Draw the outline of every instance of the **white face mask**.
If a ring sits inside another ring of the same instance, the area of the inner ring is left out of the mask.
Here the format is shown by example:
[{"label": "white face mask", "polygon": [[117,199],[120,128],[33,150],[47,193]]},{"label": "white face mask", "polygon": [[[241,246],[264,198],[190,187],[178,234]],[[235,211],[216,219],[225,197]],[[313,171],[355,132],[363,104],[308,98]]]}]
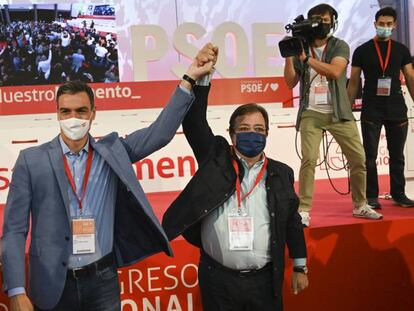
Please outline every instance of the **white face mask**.
[{"label": "white face mask", "polygon": [[79,140],[85,136],[88,132],[90,127],[90,120],[81,119],[73,118],[63,120],[59,120],[59,123],[62,130],[65,135],[66,136],[72,140]]}]

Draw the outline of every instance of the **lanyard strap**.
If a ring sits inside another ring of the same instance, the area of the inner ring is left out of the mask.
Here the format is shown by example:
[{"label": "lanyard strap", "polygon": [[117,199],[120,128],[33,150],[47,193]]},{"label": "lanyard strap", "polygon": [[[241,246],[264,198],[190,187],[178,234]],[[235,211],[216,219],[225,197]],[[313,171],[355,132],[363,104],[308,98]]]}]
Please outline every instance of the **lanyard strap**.
[{"label": "lanyard strap", "polygon": [[88,152],[88,156],[86,165],[85,170],[82,187],[82,192],[80,197],[78,197],[76,189],[76,185],[75,183],[70,169],[65,155],[62,152],[63,161],[65,172],[67,176],[72,189],[78,202],[80,211],[82,212],[82,202],[85,196],[86,192],[87,185],[92,163],[93,155],[93,150],[91,146],[92,145],[89,145]]},{"label": "lanyard strap", "polygon": [[378,44],[376,37],[374,40],[374,44],[376,49],[380,64],[383,73],[383,77],[384,76],[386,68],[387,68],[389,62],[391,50],[391,45],[392,41],[390,38],[388,41],[388,45],[386,57],[385,64]]},{"label": "lanyard strap", "polygon": [[234,158],[232,161],[233,166],[236,173],[236,190],[238,205],[238,209],[242,208],[241,207],[241,202],[246,199],[260,182],[263,177],[267,167],[267,159],[265,156],[264,162],[260,171],[256,177],[255,183],[248,193],[247,193],[242,196],[241,193],[241,184],[239,176],[239,169],[237,161]]}]

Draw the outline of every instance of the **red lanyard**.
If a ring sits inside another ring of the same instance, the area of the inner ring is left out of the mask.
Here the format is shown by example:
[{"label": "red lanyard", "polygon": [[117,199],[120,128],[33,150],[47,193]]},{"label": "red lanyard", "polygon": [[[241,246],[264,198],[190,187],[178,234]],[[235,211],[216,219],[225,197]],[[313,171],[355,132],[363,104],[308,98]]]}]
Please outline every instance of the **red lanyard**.
[{"label": "red lanyard", "polygon": [[376,39],[374,39],[374,43],[377,53],[382,71],[383,71],[383,76],[384,76],[386,68],[387,68],[389,62],[391,50],[391,39],[388,40],[388,45],[386,57],[385,64],[380,50],[379,47],[378,43]]},{"label": "red lanyard", "polygon": [[254,184],[250,191],[242,196],[241,195],[241,185],[239,177],[239,168],[236,160],[233,159],[232,162],[234,169],[236,173],[236,190],[238,205],[238,209],[242,208],[241,207],[241,202],[246,199],[260,182],[263,177],[266,170],[267,164],[267,159],[265,156],[264,162],[260,171],[257,176]]},{"label": "red lanyard", "polygon": [[76,187],[74,180],[67,161],[66,156],[62,153],[65,172],[69,180],[72,189],[74,193],[79,205],[79,208],[82,212],[82,202],[86,193],[86,190],[89,176],[91,168],[93,156],[93,150],[91,146],[92,145],[89,145],[87,162],[86,165],[83,182],[82,189],[81,197],[79,198],[77,194]]}]

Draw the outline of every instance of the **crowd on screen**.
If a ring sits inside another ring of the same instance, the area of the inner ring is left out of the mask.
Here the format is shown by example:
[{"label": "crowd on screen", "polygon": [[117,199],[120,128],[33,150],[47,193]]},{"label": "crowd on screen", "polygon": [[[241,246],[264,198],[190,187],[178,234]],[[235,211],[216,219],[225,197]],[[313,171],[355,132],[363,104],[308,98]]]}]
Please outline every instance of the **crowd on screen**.
[{"label": "crowd on screen", "polygon": [[0,24],[0,86],[30,85],[37,84],[58,84],[73,80],[79,80],[87,82],[118,82],[119,78],[117,45],[116,36],[110,33],[100,33],[95,29],[93,21],[88,25],[84,22],[82,28],[75,28],[64,23],[56,22],[13,21],[9,24]]}]

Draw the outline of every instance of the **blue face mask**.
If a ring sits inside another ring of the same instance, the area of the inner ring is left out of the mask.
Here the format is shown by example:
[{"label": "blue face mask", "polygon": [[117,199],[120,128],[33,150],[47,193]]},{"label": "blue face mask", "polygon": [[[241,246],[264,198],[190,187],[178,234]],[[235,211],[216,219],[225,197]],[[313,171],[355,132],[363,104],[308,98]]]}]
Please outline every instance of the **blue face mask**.
[{"label": "blue face mask", "polygon": [[392,35],[393,29],[392,27],[383,27],[377,26],[376,31],[377,36],[380,38],[384,39],[388,38]]},{"label": "blue face mask", "polygon": [[241,132],[236,134],[236,149],[243,155],[249,158],[252,158],[260,154],[264,150],[266,143],[266,136],[262,134],[255,132]]}]

